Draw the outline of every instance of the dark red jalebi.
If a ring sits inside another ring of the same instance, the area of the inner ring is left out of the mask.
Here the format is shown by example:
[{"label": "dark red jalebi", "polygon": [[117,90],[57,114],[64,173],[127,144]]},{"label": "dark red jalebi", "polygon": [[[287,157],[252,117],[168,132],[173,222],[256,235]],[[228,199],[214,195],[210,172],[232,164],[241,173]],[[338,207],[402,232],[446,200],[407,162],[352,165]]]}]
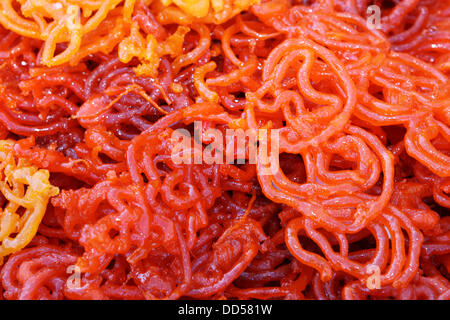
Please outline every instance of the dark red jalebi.
[{"label": "dark red jalebi", "polygon": [[[202,12],[166,1],[65,1],[59,12],[46,1],[23,1],[1,3],[0,9],[0,99],[0,186],[2,209],[0,220],[1,296],[6,299],[435,299],[450,299],[450,1],[416,0],[327,0],[305,1],[283,0],[243,1],[241,8],[228,1],[219,9],[214,1],[200,1]],[[253,146],[249,138],[231,154],[233,163],[194,160],[198,153],[224,158],[215,147],[216,143],[229,143],[228,129],[264,132],[279,148],[268,147],[259,134]],[[188,157],[191,163],[178,163],[173,156],[179,146],[172,136],[182,131],[189,145],[199,147]],[[379,29],[369,26],[370,6],[378,6],[381,15]]]}]

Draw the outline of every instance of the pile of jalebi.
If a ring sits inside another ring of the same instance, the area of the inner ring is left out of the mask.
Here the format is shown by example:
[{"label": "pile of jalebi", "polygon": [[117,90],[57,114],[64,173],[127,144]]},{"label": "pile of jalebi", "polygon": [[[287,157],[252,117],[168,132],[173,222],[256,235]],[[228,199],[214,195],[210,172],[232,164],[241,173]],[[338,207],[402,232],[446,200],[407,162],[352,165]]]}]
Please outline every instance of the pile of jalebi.
[{"label": "pile of jalebi", "polygon": [[[450,299],[450,1],[418,0],[210,0],[6,0],[0,2],[0,196],[0,292],[7,299]],[[218,156],[215,147],[230,129],[260,133],[230,153],[233,161],[194,161],[198,153]],[[198,145],[195,129],[200,122],[200,147],[182,163],[173,160],[179,146],[173,134],[183,132],[189,145]],[[370,6],[379,7],[379,27],[367,23],[372,20]]]}]

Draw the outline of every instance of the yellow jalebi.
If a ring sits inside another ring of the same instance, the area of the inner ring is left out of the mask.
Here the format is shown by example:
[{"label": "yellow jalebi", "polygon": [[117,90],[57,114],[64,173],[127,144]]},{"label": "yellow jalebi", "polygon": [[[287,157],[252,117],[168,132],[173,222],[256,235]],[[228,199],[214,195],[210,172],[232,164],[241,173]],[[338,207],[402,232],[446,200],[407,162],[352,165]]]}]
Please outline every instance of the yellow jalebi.
[{"label": "yellow jalebi", "polygon": [[[54,66],[66,63],[76,64],[87,55],[97,52],[110,53],[119,42],[121,46],[119,53],[123,62],[135,56],[141,59],[142,65],[136,69],[137,73],[151,75],[156,70],[161,56],[165,54],[176,55],[181,47],[184,37],[188,29],[179,29],[172,37],[167,40],[165,45],[157,45],[155,38],[151,35],[147,35],[147,40],[140,39],[139,28],[131,19],[135,8],[136,0],[16,0],[20,6],[15,6],[13,0],[1,0],[0,5],[0,24],[20,35],[45,41],[42,50],[42,64],[48,66]],[[143,0],[144,4],[151,7],[160,23],[177,23],[183,25],[201,22],[208,23],[222,23],[260,0]],[[57,52],[57,44],[66,44],[65,49],[61,52]]]},{"label": "yellow jalebi", "polygon": [[48,170],[39,169],[31,165],[28,161],[21,159],[16,160],[12,153],[14,142],[10,140],[0,140],[0,191],[6,201],[2,207],[0,213],[0,264],[4,257],[23,248],[32,240],[45,213],[49,199],[59,193],[59,189],[49,183],[49,174]]},{"label": "yellow jalebi", "polygon": [[[99,0],[95,1],[61,0],[57,1],[47,0],[18,0],[20,7],[20,13],[15,10],[11,0],[0,1],[0,22],[4,27],[13,31],[23,36],[44,40],[45,42],[42,54],[42,64],[49,66],[55,66],[69,61],[79,50],[81,46],[83,36],[97,28],[103,22],[107,16],[122,0]],[[134,0],[126,0],[123,7],[124,15],[127,14],[130,18],[134,2]],[[56,45],[59,43],[68,43],[67,48],[62,52],[55,56]]]},{"label": "yellow jalebi", "polygon": [[199,22],[220,24],[231,18],[255,4],[260,2],[260,0],[157,0],[151,5],[155,12],[159,12],[158,19],[163,23],[168,23],[189,24]]}]

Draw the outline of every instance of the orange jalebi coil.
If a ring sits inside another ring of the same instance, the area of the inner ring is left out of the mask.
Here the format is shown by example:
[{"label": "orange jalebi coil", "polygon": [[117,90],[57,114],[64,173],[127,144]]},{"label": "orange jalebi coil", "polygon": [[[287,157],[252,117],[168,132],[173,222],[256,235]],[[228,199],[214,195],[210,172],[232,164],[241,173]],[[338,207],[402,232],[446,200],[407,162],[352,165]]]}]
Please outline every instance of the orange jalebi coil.
[{"label": "orange jalebi coil", "polygon": [[[0,11],[0,77],[0,121],[3,209],[0,215],[1,294],[4,299],[430,299],[450,300],[450,136],[449,27],[450,1],[421,0],[328,0],[196,1],[162,0],[62,1],[2,1]],[[223,160],[216,144],[227,141],[229,129],[258,133],[253,142],[249,136],[231,152],[232,162],[196,160],[199,153]],[[172,157],[183,155],[173,134],[196,149],[181,164]],[[378,5],[381,14],[378,29],[367,23],[369,6]],[[74,269],[80,278],[73,284]]]}]

